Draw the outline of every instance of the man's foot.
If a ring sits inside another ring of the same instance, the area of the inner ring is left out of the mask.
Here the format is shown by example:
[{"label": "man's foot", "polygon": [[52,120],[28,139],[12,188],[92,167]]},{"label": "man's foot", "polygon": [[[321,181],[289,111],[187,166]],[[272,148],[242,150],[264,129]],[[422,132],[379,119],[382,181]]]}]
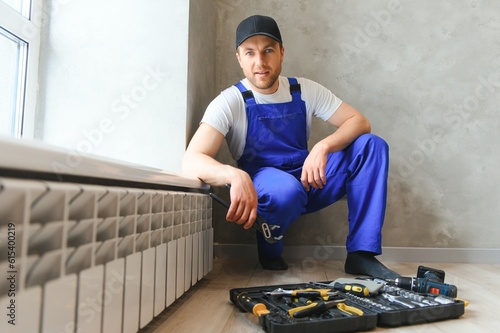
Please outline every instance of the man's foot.
[{"label": "man's foot", "polygon": [[263,268],[267,270],[285,270],[289,269],[287,264],[281,256],[280,256],[273,258],[265,256],[266,255],[259,254],[259,261]]},{"label": "man's foot", "polygon": [[401,276],[397,273],[391,270],[385,266],[379,261],[375,258],[375,254],[370,252],[362,251],[357,251],[348,254],[346,259],[345,266],[345,272],[349,274],[356,275],[367,275],[373,277],[384,279],[394,279]]}]

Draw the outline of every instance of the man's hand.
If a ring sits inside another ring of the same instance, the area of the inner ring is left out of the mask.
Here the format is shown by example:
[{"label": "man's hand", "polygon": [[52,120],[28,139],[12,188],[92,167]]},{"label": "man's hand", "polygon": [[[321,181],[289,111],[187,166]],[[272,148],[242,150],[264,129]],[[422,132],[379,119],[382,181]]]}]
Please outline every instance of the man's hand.
[{"label": "man's hand", "polygon": [[370,133],[371,128],[370,123],[361,113],[347,103],[343,102],[334,114],[327,121],[337,128],[335,132],[323,139],[314,146],[306,159],[304,163],[300,181],[307,191],[312,187],[318,189],[322,189],[326,183],[325,170],[329,153],[339,151],[345,148],[361,135],[366,133]]},{"label": "man's hand", "polygon": [[257,194],[251,179],[247,173],[240,171],[237,176],[232,179],[230,193],[231,203],[226,218],[227,221],[233,222],[243,226],[244,230],[251,228],[257,216]]},{"label": "man's hand", "polygon": [[312,149],[305,161],[303,166],[300,180],[306,191],[309,191],[311,186],[317,189],[322,189],[326,183],[325,169],[327,162],[328,155],[328,151],[324,145],[320,141]]},{"label": "man's hand", "polygon": [[229,183],[231,184],[230,196],[231,202],[226,218],[229,221],[242,225],[246,229],[251,228],[257,216],[257,195],[250,176],[242,170],[229,165],[218,162],[215,157],[219,149],[224,138],[223,134],[208,124],[202,123],[193,137],[183,157],[183,172],[191,176],[195,176],[211,186],[222,186]]}]

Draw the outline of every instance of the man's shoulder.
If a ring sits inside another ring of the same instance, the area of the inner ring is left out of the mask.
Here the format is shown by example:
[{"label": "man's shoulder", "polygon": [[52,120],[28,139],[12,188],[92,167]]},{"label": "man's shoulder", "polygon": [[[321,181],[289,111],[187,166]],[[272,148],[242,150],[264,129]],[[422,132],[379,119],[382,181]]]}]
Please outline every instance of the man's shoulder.
[{"label": "man's shoulder", "polygon": [[214,99],[220,101],[218,102],[222,102],[227,103],[231,105],[233,103],[237,103],[241,102],[242,97],[240,92],[236,86],[232,85],[221,91],[219,95]]},{"label": "man's shoulder", "polygon": [[244,107],[244,103],[243,98],[238,88],[233,85],[228,87],[220,92],[211,102],[208,106],[205,113],[207,116],[214,117],[232,118],[235,114],[239,114]]},{"label": "man's shoulder", "polygon": [[297,80],[300,85],[301,83],[301,86],[305,86],[309,88],[315,88],[322,87],[322,85],[317,82],[307,78],[301,77],[297,77]]}]

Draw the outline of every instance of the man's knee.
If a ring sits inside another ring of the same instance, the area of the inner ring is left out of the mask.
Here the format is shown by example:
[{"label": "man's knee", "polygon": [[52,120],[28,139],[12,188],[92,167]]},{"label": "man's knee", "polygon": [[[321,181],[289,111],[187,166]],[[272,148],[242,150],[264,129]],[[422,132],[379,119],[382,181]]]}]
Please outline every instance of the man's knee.
[{"label": "man's knee", "polygon": [[299,182],[295,182],[299,185],[287,183],[275,184],[259,197],[259,214],[271,224],[276,224],[281,226],[286,229],[294,221],[301,215],[304,213],[307,200],[307,195]]},{"label": "man's knee", "polygon": [[307,200],[307,196],[301,184],[298,181],[293,183],[287,182],[276,184],[276,186],[270,187],[268,191],[262,195],[259,199],[259,203],[265,203],[268,208],[272,210],[280,210],[294,208],[300,206],[304,206]]},{"label": "man's knee", "polygon": [[386,151],[390,148],[389,147],[386,141],[382,138],[374,134],[364,134],[362,135],[355,141],[361,144],[368,145],[371,147],[385,151]]}]

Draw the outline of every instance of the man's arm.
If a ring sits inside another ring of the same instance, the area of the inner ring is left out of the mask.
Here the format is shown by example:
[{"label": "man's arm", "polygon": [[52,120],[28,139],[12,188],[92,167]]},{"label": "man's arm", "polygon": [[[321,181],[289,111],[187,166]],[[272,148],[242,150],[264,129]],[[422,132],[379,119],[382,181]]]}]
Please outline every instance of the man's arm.
[{"label": "man's arm", "polygon": [[215,157],[222,143],[224,136],[217,130],[208,124],[202,123],[194,135],[183,157],[182,166],[183,172],[188,175],[196,177],[208,184],[214,186],[223,186],[226,184],[231,184],[230,196],[231,198],[231,204],[226,217],[227,220],[242,225],[245,229],[249,229],[253,224],[257,215],[257,195],[250,176],[242,170],[229,165],[223,164],[217,161]]},{"label": "man's arm", "polygon": [[327,121],[338,129],[335,132],[325,138],[314,145],[304,163],[301,177],[301,181],[306,190],[309,190],[311,185],[314,188],[322,188],[326,183],[325,170],[328,154],[334,152],[342,150],[349,145],[362,134],[370,133],[371,129],[370,122],[358,111],[347,103],[343,102],[334,114]]}]

